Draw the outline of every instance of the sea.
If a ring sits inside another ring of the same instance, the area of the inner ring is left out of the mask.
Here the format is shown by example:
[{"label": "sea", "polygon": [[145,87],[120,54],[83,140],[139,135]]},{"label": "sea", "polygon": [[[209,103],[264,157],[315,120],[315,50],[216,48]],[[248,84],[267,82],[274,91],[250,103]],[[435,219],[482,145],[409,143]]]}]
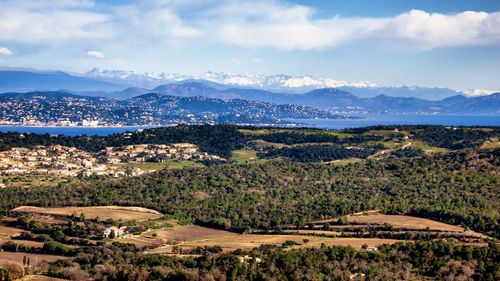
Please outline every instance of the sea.
[{"label": "sea", "polygon": [[[289,120],[298,124],[297,127],[309,127],[327,129],[340,129],[361,127],[379,125],[433,125],[456,126],[500,126],[500,115],[397,115],[381,114],[379,115],[371,114],[369,115],[358,115],[359,119],[299,119]],[[128,131],[133,132],[140,129],[153,128],[149,126],[111,127],[40,127],[20,126],[0,126],[0,132],[12,132],[63,135],[72,136],[81,135],[94,136],[92,135],[104,136],[116,133],[122,133]]]}]

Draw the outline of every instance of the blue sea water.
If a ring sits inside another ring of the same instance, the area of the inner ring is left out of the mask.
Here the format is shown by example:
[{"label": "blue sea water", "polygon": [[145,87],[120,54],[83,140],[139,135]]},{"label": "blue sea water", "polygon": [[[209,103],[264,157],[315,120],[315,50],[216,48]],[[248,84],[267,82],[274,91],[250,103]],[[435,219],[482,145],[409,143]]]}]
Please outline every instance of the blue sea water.
[{"label": "blue sea water", "polygon": [[60,135],[75,136],[84,134],[88,136],[98,135],[99,136],[105,136],[110,135],[116,133],[122,133],[128,131],[134,132],[140,129],[150,128],[152,127],[132,127],[134,126],[126,127],[40,127],[18,126],[0,126],[0,132],[9,132],[30,133],[45,134]]},{"label": "blue sea water", "polygon": [[[360,127],[378,125],[415,125],[420,124],[454,126],[500,126],[500,116],[484,115],[392,115],[387,114],[383,115],[368,115],[358,116],[363,119],[305,119],[293,120],[296,122],[305,123],[317,128],[332,129],[339,129]],[[85,134],[89,136],[96,135],[102,136],[129,131],[137,131],[138,129],[151,128],[151,127],[62,127],[38,127],[16,126],[0,126],[0,132],[8,132],[10,131],[24,133],[34,133],[43,134],[47,133],[56,135],[65,134],[63,135],[73,136]]]},{"label": "blue sea water", "polygon": [[376,115],[375,114],[359,116],[363,119],[299,119],[293,121],[310,124],[312,127],[328,129],[338,129],[353,128],[378,125],[433,125],[456,126],[500,126],[500,116],[486,115],[392,115],[386,114]]}]

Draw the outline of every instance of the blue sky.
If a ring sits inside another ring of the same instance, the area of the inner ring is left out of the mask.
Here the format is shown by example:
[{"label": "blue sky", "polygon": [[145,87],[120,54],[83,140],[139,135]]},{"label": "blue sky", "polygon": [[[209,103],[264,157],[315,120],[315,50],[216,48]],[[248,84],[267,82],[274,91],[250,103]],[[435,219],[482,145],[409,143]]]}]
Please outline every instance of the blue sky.
[{"label": "blue sky", "polygon": [[474,88],[500,90],[500,1],[426,0],[413,1],[401,0],[349,0],[312,1],[174,0],[111,1],[73,0],[0,0],[0,65],[84,72],[93,68],[133,70],[139,72],[162,72],[198,75],[208,70],[229,73],[308,75],[352,82],[369,81],[384,85],[411,85],[448,87],[460,90]]}]

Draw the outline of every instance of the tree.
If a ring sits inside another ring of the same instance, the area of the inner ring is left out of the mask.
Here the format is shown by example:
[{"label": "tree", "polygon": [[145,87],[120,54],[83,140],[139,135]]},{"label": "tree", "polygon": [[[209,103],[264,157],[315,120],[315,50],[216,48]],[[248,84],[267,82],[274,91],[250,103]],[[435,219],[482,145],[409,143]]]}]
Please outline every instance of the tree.
[{"label": "tree", "polygon": [[0,268],[0,280],[4,281],[8,281],[12,280],[12,278],[9,271],[8,270],[8,269],[3,266],[1,267]]}]

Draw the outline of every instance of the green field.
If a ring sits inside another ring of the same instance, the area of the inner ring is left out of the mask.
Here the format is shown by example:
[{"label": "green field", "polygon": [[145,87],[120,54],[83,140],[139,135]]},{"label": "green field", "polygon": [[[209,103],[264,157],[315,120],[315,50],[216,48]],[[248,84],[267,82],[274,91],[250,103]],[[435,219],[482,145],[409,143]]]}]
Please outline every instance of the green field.
[{"label": "green field", "polygon": [[258,159],[255,151],[249,150],[236,150],[232,152],[232,158],[230,158],[238,163],[244,163],[248,162],[255,161]]},{"label": "green field", "polygon": [[416,141],[412,140],[412,143],[410,147],[415,148],[419,148],[426,152],[430,153],[435,152],[447,152],[451,151],[449,149],[431,146],[421,141]]}]

